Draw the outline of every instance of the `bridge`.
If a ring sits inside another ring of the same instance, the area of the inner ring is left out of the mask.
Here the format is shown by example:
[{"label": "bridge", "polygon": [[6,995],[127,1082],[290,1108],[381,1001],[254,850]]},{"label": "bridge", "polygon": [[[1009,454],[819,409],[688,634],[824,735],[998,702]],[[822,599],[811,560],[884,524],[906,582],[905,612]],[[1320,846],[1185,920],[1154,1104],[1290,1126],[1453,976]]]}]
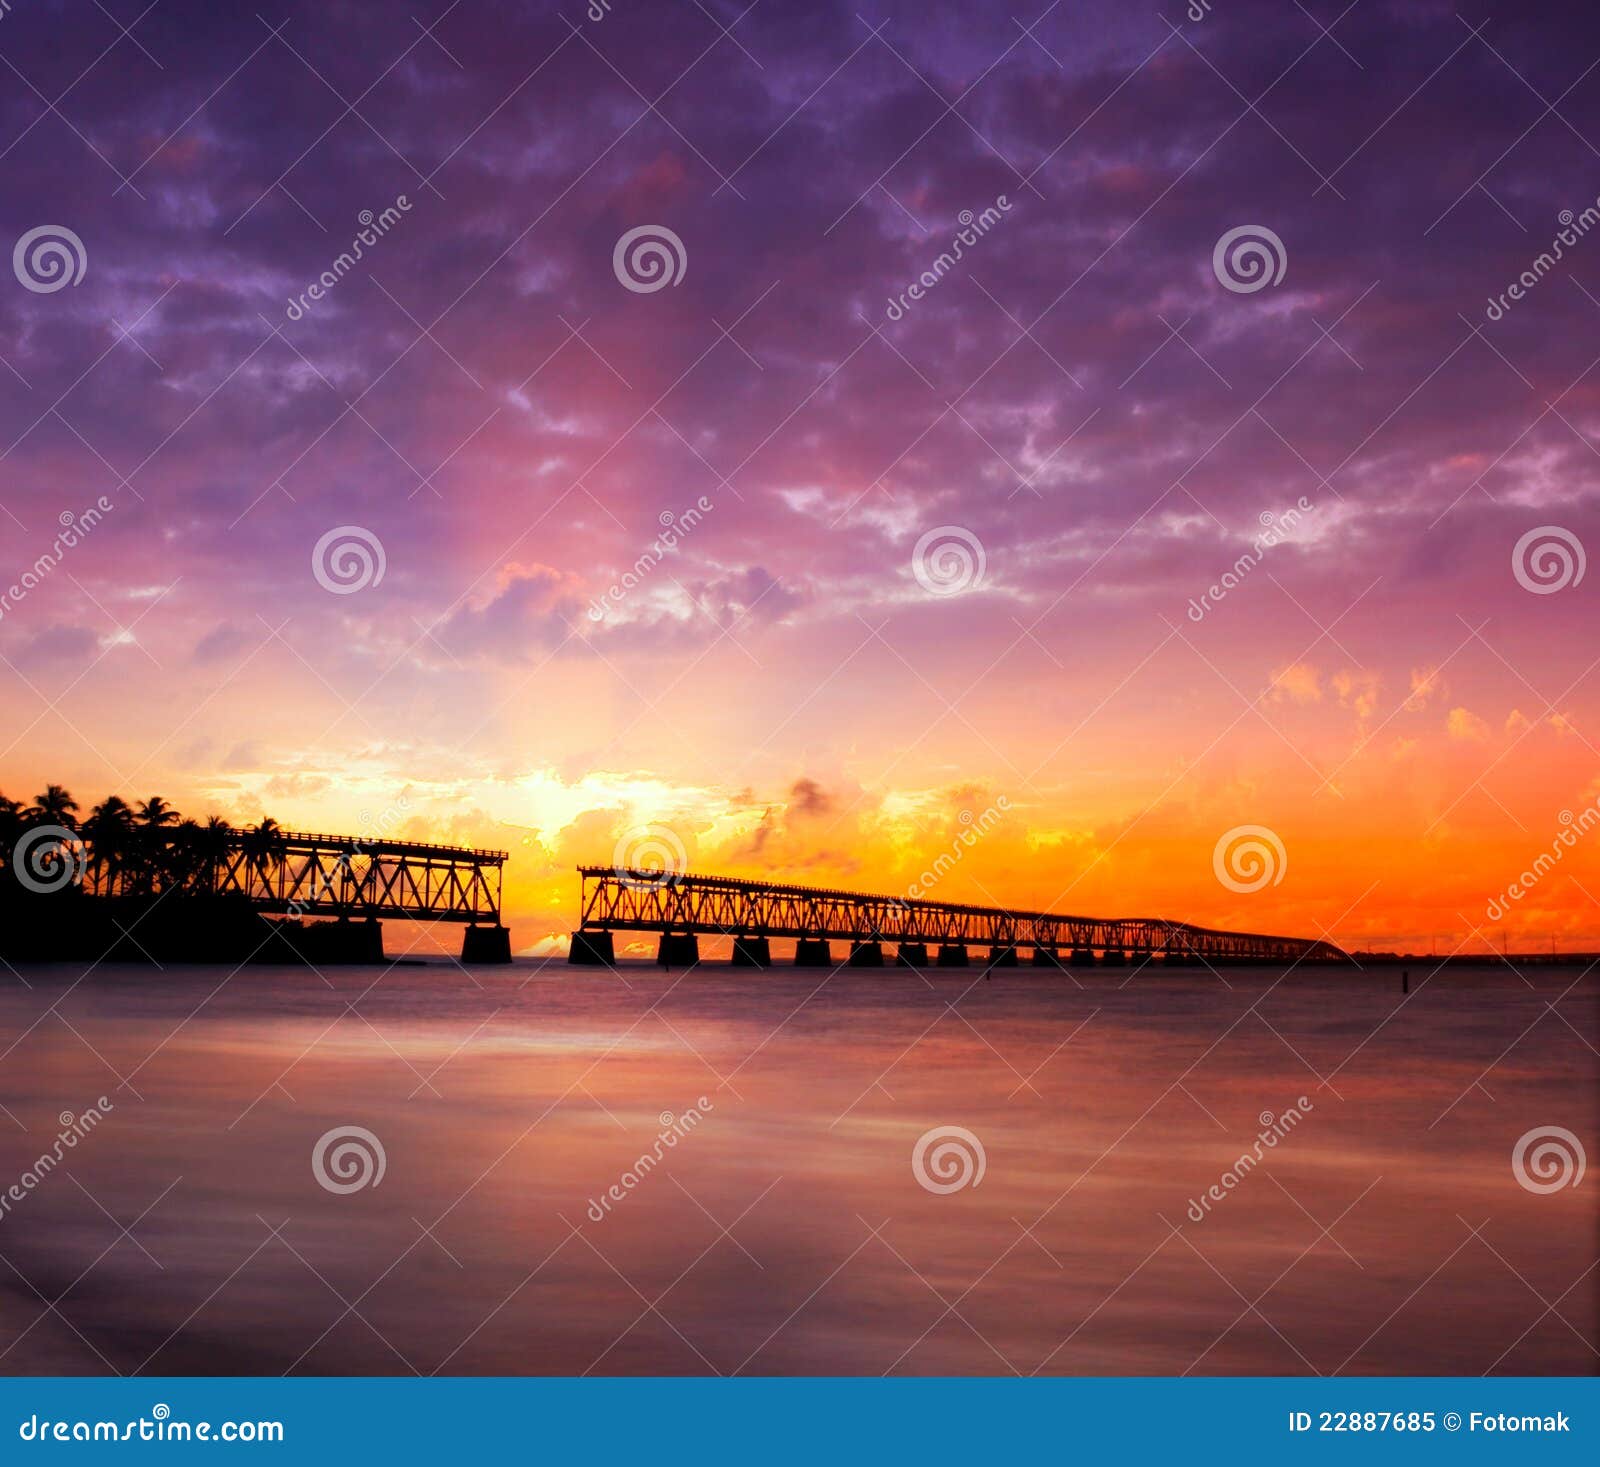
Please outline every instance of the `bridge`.
[{"label": "bridge", "polygon": [[82,885],[90,894],[103,896],[154,895],[170,891],[188,896],[240,899],[259,913],[294,917],[326,917],[361,927],[351,932],[340,956],[382,961],[381,920],[465,922],[462,960],[483,963],[510,962],[509,932],[501,923],[502,871],[508,852],[354,836],[230,828],[201,832],[206,845],[186,856],[175,847],[175,831],[166,832],[169,844],[162,860],[88,860]]},{"label": "bridge", "polygon": [[1142,963],[1157,960],[1170,964],[1227,964],[1348,961],[1346,953],[1328,941],[1216,930],[1155,918],[1096,918],[879,895],[720,876],[583,866],[580,928],[572,934],[569,961],[582,964],[612,963],[616,932],[645,932],[659,935],[658,961],[667,966],[698,962],[700,936],[733,937],[732,964],[756,967],[772,965],[771,940],[794,939],[798,965],[833,965],[832,943],[849,944],[844,960],[854,967],[877,967],[886,963],[885,943],[896,944],[895,962],[912,966],[966,967],[975,946],[987,966],[1016,966],[1027,949],[1035,966]]}]

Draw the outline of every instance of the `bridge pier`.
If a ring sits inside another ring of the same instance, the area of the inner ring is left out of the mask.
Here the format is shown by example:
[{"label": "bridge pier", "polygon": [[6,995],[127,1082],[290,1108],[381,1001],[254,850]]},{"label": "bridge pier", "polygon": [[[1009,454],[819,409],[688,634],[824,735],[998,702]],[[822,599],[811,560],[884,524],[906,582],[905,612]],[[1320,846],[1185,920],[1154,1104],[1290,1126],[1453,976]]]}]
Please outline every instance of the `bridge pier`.
[{"label": "bridge pier", "polygon": [[306,962],[329,965],[381,963],[385,961],[382,939],[382,924],[374,919],[355,921],[346,916],[333,921],[312,922],[296,929],[286,929],[290,945]]},{"label": "bridge pier", "polygon": [[499,964],[509,964],[512,960],[509,937],[509,929],[500,925],[481,927],[470,924],[463,932],[462,962],[482,965]]},{"label": "bridge pier", "polygon": [[[1328,941],[1216,930],[1154,917],[1097,918],[927,900],[897,901],[878,895],[706,874],[695,876],[585,865],[572,961],[606,961],[609,950],[599,933],[654,934],[660,939],[660,961],[670,966],[699,960],[698,934],[732,945],[734,964],[745,969],[770,963],[773,938],[782,944],[783,961],[802,966],[920,966],[1010,968],[1026,961],[1037,971],[1102,965],[1131,971],[1155,963],[1332,961],[1348,957]],[[413,903],[429,914],[477,924],[500,922],[496,876],[505,853],[407,845],[395,849],[433,863],[439,850],[453,867],[472,868],[472,887],[442,897],[391,881],[387,865],[368,884],[381,880],[382,888],[330,913],[380,917],[409,917]],[[297,863],[280,863],[276,886],[263,895],[242,842],[217,890],[281,910],[309,879]],[[306,860],[346,852],[335,837],[293,837]]]},{"label": "bridge pier", "polygon": [[746,936],[735,936],[731,957],[731,965],[738,967],[754,967],[763,968],[771,966],[770,942],[766,937]]},{"label": "bridge pier", "polygon": [[657,962],[661,967],[694,966],[699,962],[698,942],[696,935],[689,933],[661,933],[658,949]]},{"label": "bridge pier", "polygon": [[586,931],[582,929],[572,932],[568,960],[570,964],[591,965],[611,965],[614,961],[614,940],[611,931]]}]

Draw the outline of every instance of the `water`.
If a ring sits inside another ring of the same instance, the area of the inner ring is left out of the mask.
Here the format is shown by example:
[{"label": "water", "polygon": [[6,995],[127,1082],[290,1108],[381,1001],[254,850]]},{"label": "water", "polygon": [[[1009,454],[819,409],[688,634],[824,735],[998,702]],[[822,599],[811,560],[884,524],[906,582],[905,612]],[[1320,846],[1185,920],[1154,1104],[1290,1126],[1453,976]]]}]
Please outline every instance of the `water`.
[{"label": "water", "polygon": [[[29,968],[0,995],[0,1191],[103,1094],[110,1113],[0,1217],[0,1370],[12,1373],[1351,1373],[1592,1373],[1596,1363],[1597,1177],[1541,1195],[1518,1184],[1511,1153],[1530,1128],[1564,1126],[1596,1158],[1596,979],[1568,970],[1413,972],[1409,1001],[1392,969],[1352,975],[1252,970],[1176,975],[905,972],[625,968],[625,979],[551,963],[461,972],[448,964],[335,971]],[[371,1130],[386,1157],[380,1183],[338,1195],[313,1175],[312,1148],[332,1127]],[[975,1135],[985,1154],[981,1182],[938,1194],[913,1175],[912,1151],[925,1131],[953,1125]],[[1198,1205],[1218,1179],[1294,1108],[1301,1116],[1208,1208]],[[618,1182],[668,1126],[675,1138],[629,1190]]]}]

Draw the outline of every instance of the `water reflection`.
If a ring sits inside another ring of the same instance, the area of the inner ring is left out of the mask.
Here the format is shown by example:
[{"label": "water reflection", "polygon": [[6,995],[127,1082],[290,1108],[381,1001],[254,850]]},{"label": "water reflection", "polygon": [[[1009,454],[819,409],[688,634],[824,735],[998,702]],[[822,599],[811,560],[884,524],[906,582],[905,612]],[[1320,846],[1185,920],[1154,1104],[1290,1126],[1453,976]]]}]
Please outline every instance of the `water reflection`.
[{"label": "water reflection", "polygon": [[[578,1373],[1589,1373],[1597,1357],[1594,1185],[1535,1195],[1516,1183],[1510,1153],[1529,1128],[1557,1123],[1596,1148],[1595,981],[1564,974],[1450,973],[1401,998],[1396,975],[1193,975],[885,974],[628,970],[626,981],[558,965],[479,970],[475,987],[448,966],[306,972],[187,972],[31,970],[0,999],[3,1189],[56,1140],[61,1117],[107,1098],[110,1113],[0,1215],[0,1369],[15,1373]],[[342,1193],[320,1186],[311,1159],[321,1137],[339,1127],[364,1127],[383,1147],[382,1181]],[[983,1148],[982,1181],[946,1191],[924,1187],[911,1164],[917,1140],[934,1127],[963,1127]]]}]

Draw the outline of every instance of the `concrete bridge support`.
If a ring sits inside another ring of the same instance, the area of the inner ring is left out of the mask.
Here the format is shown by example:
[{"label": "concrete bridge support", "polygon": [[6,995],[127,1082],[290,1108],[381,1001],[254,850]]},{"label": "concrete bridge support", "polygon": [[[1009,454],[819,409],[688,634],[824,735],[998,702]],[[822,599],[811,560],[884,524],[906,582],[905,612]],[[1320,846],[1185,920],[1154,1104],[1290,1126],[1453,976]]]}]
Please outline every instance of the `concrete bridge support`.
[{"label": "concrete bridge support", "polygon": [[1059,969],[1064,965],[1059,949],[1045,946],[1035,946],[1032,957],[1032,965],[1038,968]]},{"label": "concrete bridge support", "polygon": [[611,965],[614,961],[614,940],[611,931],[585,931],[581,929],[572,933],[569,951],[569,963],[583,965]]},{"label": "concrete bridge support", "polygon": [[824,939],[800,939],[797,943],[795,958],[795,966],[832,966],[832,960],[828,942]]},{"label": "concrete bridge support", "polygon": [[940,945],[937,957],[937,966],[942,968],[947,967],[966,968],[969,964],[968,950],[965,944],[957,943],[946,943]]},{"label": "concrete bridge support", "polygon": [[1101,958],[1102,964],[1109,966],[1126,966],[1126,956],[1122,949],[1118,948],[1104,949]]},{"label": "concrete bridge support", "polygon": [[289,928],[290,944],[307,962],[331,965],[381,963],[385,960],[382,939],[382,924],[375,919],[355,920],[343,917],[333,921],[311,922],[297,929]]},{"label": "concrete bridge support", "polygon": [[884,967],[884,958],[881,941],[859,941],[852,942],[848,962],[851,967]]},{"label": "concrete bridge support", "polygon": [[896,962],[898,966],[926,967],[929,962],[927,945],[923,943],[911,943],[901,942],[898,947]]},{"label": "concrete bridge support", "polygon": [[496,924],[495,926],[468,926],[463,932],[462,962],[482,965],[497,964],[509,964],[512,960],[508,928]]},{"label": "concrete bridge support", "polygon": [[699,962],[698,941],[693,933],[676,934],[672,933],[663,933],[660,938],[657,961],[661,967],[693,966]]},{"label": "concrete bridge support", "polygon": [[1019,966],[1018,952],[1014,946],[996,946],[991,948],[986,965],[990,968],[1006,968]]},{"label": "concrete bridge support", "polygon": [[744,936],[735,936],[731,958],[731,965],[737,967],[771,967],[770,940],[764,937]]},{"label": "concrete bridge support", "polygon": [[1081,948],[1076,948],[1071,951],[1069,961],[1071,966],[1093,966],[1095,961],[1093,950]]}]

